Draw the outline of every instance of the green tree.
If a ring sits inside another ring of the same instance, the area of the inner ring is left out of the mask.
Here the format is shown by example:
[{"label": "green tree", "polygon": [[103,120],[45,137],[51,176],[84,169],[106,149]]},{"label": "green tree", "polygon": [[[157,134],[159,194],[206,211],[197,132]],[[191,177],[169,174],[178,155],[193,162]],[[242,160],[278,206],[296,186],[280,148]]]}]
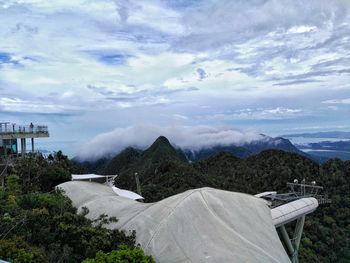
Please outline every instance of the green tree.
[{"label": "green tree", "polygon": [[87,259],[82,262],[85,263],[129,263],[133,262],[136,263],[155,263],[155,262],[152,258],[152,257],[145,255],[143,251],[139,248],[138,247],[130,248],[129,247],[125,245],[121,245],[118,250],[115,250],[109,253],[104,253],[100,251],[96,254],[95,258],[91,259]]}]

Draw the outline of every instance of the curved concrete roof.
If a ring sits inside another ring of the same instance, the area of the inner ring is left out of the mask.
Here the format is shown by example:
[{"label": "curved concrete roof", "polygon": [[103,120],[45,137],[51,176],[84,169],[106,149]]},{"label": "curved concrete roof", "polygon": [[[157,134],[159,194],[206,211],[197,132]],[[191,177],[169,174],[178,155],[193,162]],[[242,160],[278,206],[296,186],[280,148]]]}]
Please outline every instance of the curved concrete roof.
[{"label": "curved concrete roof", "polygon": [[77,208],[87,207],[90,211],[87,216],[92,219],[96,218],[101,214],[118,217],[119,221],[107,227],[127,230],[136,230],[136,240],[146,252],[154,257],[157,262],[254,262],[258,263],[271,262],[281,263],[290,261],[280,241],[272,221],[270,210],[266,205],[264,200],[245,194],[225,191],[209,188],[190,190],[154,203],[145,204],[122,197],[116,195],[111,188],[105,185],[90,182],[72,181],[59,185]]}]

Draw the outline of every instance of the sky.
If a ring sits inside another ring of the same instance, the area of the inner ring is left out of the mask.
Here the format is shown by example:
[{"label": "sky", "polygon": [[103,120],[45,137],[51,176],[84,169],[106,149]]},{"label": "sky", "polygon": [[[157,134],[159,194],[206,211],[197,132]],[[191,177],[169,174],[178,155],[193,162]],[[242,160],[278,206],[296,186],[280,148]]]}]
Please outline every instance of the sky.
[{"label": "sky", "polygon": [[274,135],[290,133],[338,130],[350,131],[350,1],[346,0],[221,0],[187,0],[149,1],[137,0],[0,0],[0,119],[21,124],[49,124],[51,138],[42,141],[42,147],[61,148],[72,156],[96,138],[113,133],[114,146],[119,135],[133,131],[135,140],[152,131],[152,136],[168,130],[181,131],[219,133],[238,130],[249,135],[253,132]]}]

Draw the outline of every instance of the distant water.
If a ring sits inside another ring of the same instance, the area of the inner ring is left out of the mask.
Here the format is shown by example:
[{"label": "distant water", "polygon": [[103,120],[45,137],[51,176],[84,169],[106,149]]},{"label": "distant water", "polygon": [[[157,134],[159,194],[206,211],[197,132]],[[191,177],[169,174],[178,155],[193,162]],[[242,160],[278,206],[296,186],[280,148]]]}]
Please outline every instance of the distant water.
[{"label": "distant water", "polygon": [[[321,143],[326,141],[330,142],[349,141],[350,141],[350,139],[338,138],[319,138],[297,137],[291,137],[293,138],[284,137],[290,140],[298,149],[302,151],[312,155],[317,156],[328,158],[339,158],[343,160],[350,160],[350,152],[346,150],[342,149],[337,149],[328,145],[324,145]],[[320,143],[319,145],[320,149],[313,149],[315,148],[310,145],[312,143]],[[334,149],[329,149],[329,148],[333,148]]]},{"label": "distant water", "polygon": [[298,145],[306,145],[310,143],[317,143],[325,141],[335,142],[338,141],[350,141],[349,139],[335,138],[317,138],[299,137],[291,137],[293,138],[283,137],[290,140],[293,144]]}]

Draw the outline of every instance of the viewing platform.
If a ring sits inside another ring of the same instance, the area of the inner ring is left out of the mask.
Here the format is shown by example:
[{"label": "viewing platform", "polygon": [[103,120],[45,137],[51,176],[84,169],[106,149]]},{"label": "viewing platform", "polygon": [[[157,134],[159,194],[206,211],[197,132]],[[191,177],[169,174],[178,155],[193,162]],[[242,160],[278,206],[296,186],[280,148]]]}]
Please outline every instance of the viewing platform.
[{"label": "viewing platform", "polygon": [[21,144],[20,150],[21,156],[24,157],[27,152],[27,143],[26,139],[31,139],[31,152],[35,152],[34,143],[34,138],[44,138],[49,136],[48,126],[42,125],[34,125],[32,122],[28,125],[18,125],[13,123],[7,122],[0,122],[0,157],[3,156],[5,157],[9,155],[18,155],[19,151],[17,143],[17,139],[20,139],[20,146]]},{"label": "viewing platform", "polygon": [[49,137],[48,126],[42,125],[19,125],[8,123],[0,123],[0,139],[4,140],[11,139],[32,138],[36,138]]}]

